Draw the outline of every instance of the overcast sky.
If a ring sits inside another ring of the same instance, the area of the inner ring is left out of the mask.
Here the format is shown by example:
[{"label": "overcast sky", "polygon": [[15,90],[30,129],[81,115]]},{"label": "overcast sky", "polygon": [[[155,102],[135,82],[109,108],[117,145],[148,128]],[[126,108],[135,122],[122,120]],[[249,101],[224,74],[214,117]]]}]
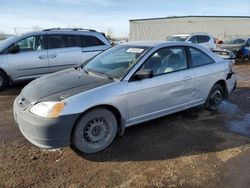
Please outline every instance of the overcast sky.
[{"label": "overcast sky", "polygon": [[18,33],[32,30],[32,27],[37,26],[42,28],[61,27],[74,27],[91,28],[106,32],[108,28],[112,28],[114,36],[126,36],[129,32],[129,19],[175,16],[196,15],[203,15],[207,16],[211,15],[226,16],[250,16],[250,0],[178,0],[113,0],[0,0],[0,31],[7,33],[14,33],[14,28],[16,28]]}]

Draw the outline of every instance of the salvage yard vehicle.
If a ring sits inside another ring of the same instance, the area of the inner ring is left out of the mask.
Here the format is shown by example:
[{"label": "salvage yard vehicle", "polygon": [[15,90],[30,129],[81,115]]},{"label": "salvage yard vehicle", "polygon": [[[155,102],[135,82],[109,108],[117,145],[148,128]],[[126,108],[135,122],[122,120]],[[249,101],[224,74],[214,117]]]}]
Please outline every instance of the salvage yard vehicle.
[{"label": "salvage yard vehicle", "polygon": [[229,59],[234,60],[236,57],[234,53],[232,51],[224,49],[217,48],[215,49],[210,50],[213,52],[224,59]]},{"label": "salvage yard vehicle", "polygon": [[10,83],[15,82],[19,82],[34,79],[46,74],[81,65],[82,63],[103,51],[111,47],[111,45],[104,34],[91,30],[78,28],[74,29],[60,28],[56,28],[52,29],[46,29],[42,31],[29,33],[18,36],[14,36],[0,42],[0,89],[2,89]]},{"label": "salvage yard vehicle", "polygon": [[189,42],[201,45],[202,46],[209,49],[215,49],[216,47],[215,40],[212,35],[209,34],[204,32],[193,32],[195,33],[187,34],[176,34],[168,37],[167,40],[168,41],[176,41]]},{"label": "salvage yard vehicle", "polygon": [[238,38],[236,39],[230,40],[220,45],[220,48],[229,50],[233,52],[235,54],[236,58],[241,59],[239,60],[244,61],[246,57],[247,58],[250,58],[250,38]]},{"label": "salvage yard vehicle", "polygon": [[108,147],[112,142],[117,134],[122,135],[127,127],[140,123],[200,105],[204,105],[207,110],[216,110],[220,104],[236,86],[236,80],[230,61],[222,59],[211,51],[195,44],[182,42],[135,42],[118,45],[100,54],[78,67],[47,75],[33,81],[24,88],[14,102],[14,117],[22,133],[31,143],[42,148],[54,148],[72,145],[80,151],[86,153],[95,153]]}]

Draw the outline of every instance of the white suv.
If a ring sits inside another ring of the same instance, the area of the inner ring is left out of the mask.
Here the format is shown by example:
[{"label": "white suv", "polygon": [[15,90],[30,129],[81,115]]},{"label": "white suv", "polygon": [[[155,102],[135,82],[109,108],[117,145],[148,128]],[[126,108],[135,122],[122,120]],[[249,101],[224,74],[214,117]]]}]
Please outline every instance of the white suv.
[{"label": "white suv", "polygon": [[216,47],[215,41],[212,35],[208,34],[209,33],[199,32],[195,32],[197,33],[185,34],[178,34],[170,36],[167,39],[167,41],[175,41],[190,42],[201,45],[202,46],[209,49],[215,49]]}]

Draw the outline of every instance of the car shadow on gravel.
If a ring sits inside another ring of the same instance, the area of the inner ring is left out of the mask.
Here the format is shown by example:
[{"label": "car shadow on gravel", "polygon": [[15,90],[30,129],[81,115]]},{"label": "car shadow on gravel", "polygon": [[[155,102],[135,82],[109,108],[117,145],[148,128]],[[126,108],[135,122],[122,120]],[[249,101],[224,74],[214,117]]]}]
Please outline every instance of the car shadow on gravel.
[{"label": "car shadow on gravel", "polygon": [[[235,104],[229,99],[223,104],[221,109],[217,112],[208,112],[201,106],[197,107],[144,123],[127,128],[124,137],[117,137],[109,148],[101,152],[94,154],[82,154],[75,150],[79,156],[91,161],[103,162],[106,161],[112,162],[125,161],[140,161],[163,160],[170,159],[178,157],[204,153],[221,151],[245,145],[250,143],[250,135],[239,134],[241,133],[234,131],[227,125],[232,121],[241,117],[242,112],[242,118],[245,111],[238,111],[240,108],[239,104]],[[246,98],[248,92],[250,95],[250,88],[245,88],[237,91],[234,95],[244,94]]]},{"label": "car shadow on gravel", "polygon": [[16,95],[20,93],[21,91],[25,86],[25,84],[26,86],[28,82],[23,83],[15,84],[14,84],[5,88],[2,90],[0,90],[0,96],[5,96]]}]

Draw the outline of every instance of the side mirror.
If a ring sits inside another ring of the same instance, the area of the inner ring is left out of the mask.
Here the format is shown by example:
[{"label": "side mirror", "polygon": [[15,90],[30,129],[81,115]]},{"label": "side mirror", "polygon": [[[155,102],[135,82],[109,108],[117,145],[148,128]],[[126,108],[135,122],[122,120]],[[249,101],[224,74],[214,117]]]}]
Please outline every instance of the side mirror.
[{"label": "side mirror", "polygon": [[20,51],[20,46],[18,45],[13,45],[12,47],[11,45],[9,52],[13,54],[14,54]]},{"label": "side mirror", "polygon": [[150,78],[152,78],[154,75],[153,71],[150,69],[142,69],[138,71],[137,71],[133,77],[132,81],[133,80],[140,80]]}]

